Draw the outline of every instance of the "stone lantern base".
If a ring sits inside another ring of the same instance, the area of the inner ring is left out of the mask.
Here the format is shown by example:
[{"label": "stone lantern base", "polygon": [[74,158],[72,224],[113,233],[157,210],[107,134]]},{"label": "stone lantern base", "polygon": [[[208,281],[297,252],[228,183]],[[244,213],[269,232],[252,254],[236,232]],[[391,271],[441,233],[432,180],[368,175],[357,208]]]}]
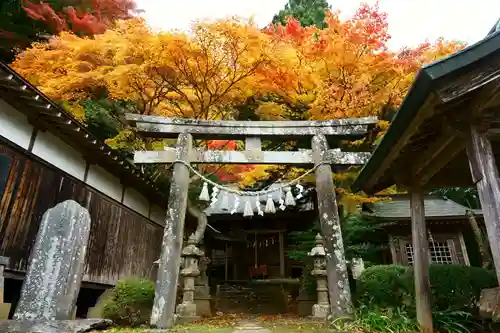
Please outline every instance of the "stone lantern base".
[{"label": "stone lantern base", "polygon": [[176,313],[178,316],[176,320],[176,324],[184,324],[193,322],[197,321],[201,319],[201,317],[197,315],[197,308],[196,304],[192,303],[182,303],[177,306]]},{"label": "stone lantern base", "polygon": [[326,319],[328,315],[330,310],[330,306],[327,304],[314,304],[312,308],[312,319],[324,320]]}]

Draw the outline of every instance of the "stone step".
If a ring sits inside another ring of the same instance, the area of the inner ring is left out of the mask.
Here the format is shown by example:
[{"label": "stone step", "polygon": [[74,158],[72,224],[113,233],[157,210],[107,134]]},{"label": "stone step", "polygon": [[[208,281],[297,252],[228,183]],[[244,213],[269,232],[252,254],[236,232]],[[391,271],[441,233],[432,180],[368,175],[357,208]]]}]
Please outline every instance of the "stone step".
[{"label": "stone step", "polygon": [[237,285],[221,285],[217,287],[216,306],[217,310],[226,313],[244,313],[256,315],[257,314],[279,314],[287,312],[287,305],[280,285],[249,285],[245,286]]}]

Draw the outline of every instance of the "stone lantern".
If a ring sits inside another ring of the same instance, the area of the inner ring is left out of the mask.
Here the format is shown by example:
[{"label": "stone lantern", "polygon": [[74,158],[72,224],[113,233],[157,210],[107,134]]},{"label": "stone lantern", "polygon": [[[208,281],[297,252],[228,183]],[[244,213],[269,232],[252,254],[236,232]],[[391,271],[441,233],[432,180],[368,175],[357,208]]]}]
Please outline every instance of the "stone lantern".
[{"label": "stone lantern", "polygon": [[188,239],[187,244],[183,249],[181,254],[184,258],[184,263],[183,268],[180,273],[183,279],[183,294],[182,303],[177,306],[177,312],[179,322],[184,323],[195,321],[201,319],[197,314],[196,303],[194,302],[195,284],[195,279],[200,275],[200,271],[198,267],[199,258],[205,255],[196,245],[196,238],[193,233]]},{"label": "stone lantern", "polygon": [[316,278],[317,284],[317,304],[314,304],[312,310],[312,318],[317,319],[325,320],[330,310],[327,281],[326,260],[326,252],[324,246],[324,238],[319,234],[315,238],[316,242],[316,246],[307,254],[313,258],[314,268],[311,274]]},{"label": "stone lantern", "polygon": [[[210,264],[211,260],[205,255],[199,259],[199,266],[200,274],[195,280],[195,301],[197,308],[197,312],[198,316],[207,317],[212,315],[210,303],[211,299],[209,284],[209,280],[207,274],[208,265]],[[200,244],[200,249],[204,252],[206,252],[203,244]]]}]

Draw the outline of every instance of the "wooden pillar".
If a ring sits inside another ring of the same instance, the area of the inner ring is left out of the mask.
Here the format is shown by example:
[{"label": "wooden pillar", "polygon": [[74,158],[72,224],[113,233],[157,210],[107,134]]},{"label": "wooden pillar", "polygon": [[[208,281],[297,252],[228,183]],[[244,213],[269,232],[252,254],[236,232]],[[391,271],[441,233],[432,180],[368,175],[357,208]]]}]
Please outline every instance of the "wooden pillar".
[{"label": "wooden pillar", "polygon": [[[166,213],[166,221],[158,270],[153,308],[151,316],[151,326],[161,329],[169,329],[173,324],[177,288],[179,277],[184,226],[187,204],[190,175],[188,167],[181,163],[176,163],[174,167]],[[189,163],[189,158],[192,147],[192,135],[183,133],[179,135],[177,142],[177,159]]]},{"label": "wooden pillar", "polygon": [[224,259],[225,257],[225,263],[224,268],[225,266],[225,283],[227,283],[228,279],[228,264],[229,266],[228,259],[228,255],[229,247],[227,243],[225,245],[225,254]]},{"label": "wooden pillar", "polygon": [[471,126],[470,131],[470,136],[467,148],[467,153],[473,181],[476,184],[481,204],[490,247],[498,281],[500,282],[500,182],[499,175],[492,149],[491,144],[487,136],[486,131],[482,131],[475,126]]},{"label": "wooden pillar", "polygon": [[285,260],[284,245],[284,241],[283,232],[279,232],[279,242],[280,260],[280,275],[281,277],[285,277]]},{"label": "wooden pillar", "polygon": [[415,286],[416,304],[417,318],[420,328],[420,333],[432,333],[433,331],[431,301],[431,293],[429,277],[429,249],[426,226],[423,193],[420,188],[413,188],[411,191],[411,215],[412,233],[413,255],[414,276]]},{"label": "wooden pillar", "polygon": [[257,268],[258,266],[258,246],[257,237],[257,233],[254,233],[254,263],[254,267]]},{"label": "wooden pillar", "polygon": [[330,164],[320,164],[327,161],[328,144],[324,135],[315,135],[312,140],[312,152],[314,163],[318,166],[315,171],[316,177],[316,189],[318,200],[319,219],[327,253],[327,260],[328,288],[330,300],[331,313],[335,318],[347,316],[351,313],[352,307],[350,290],[342,236],[339,217],[334,183],[332,177],[332,172]]}]

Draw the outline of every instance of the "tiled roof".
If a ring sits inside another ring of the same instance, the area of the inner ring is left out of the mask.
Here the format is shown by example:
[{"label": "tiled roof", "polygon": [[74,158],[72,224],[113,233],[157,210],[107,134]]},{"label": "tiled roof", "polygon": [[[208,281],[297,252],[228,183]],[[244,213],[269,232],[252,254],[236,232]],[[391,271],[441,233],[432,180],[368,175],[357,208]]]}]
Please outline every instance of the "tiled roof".
[{"label": "tiled roof", "polygon": [[[363,212],[367,215],[387,219],[411,219],[410,206],[410,200],[408,195],[397,195],[395,196],[391,196],[392,200],[382,201],[366,205],[368,209]],[[466,217],[466,211],[470,209],[446,198],[437,196],[427,196],[424,198],[425,216],[428,218],[441,218],[462,217]],[[482,210],[473,210],[476,215],[482,216]]]}]

